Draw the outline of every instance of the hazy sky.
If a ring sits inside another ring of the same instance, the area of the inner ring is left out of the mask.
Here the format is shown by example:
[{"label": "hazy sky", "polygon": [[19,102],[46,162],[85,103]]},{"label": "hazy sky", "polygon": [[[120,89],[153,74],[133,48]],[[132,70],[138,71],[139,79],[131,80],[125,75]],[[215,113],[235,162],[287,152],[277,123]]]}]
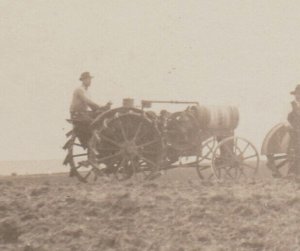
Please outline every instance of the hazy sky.
[{"label": "hazy sky", "polygon": [[203,104],[220,104],[237,105],[240,110],[240,124],[237,134],[245,137],[254,142],[259,150],[263,137],[269,129],[283,118],[285,110],[291,99],[289,93],[300,81],[300,14],[300,1],[263,0],[249,1],[217,0],[213,1],[161,0],[120,1],[110,0],[53,0],[49,1],[35,0],[0,0],[0,71],[1,83],[0,100],[1,128],[0,132],[1,142],[0,160],[62,158],[65,154],[61,148],[65,141],[64,134],[69,127],[65,120],[68,116],[69,105],[73,89],[79,85],[78,77],[82,71],[90,71],[95,77],[90,91],[94,100],[104,104],[110,99],[117,107],[125,96],[138,99],[184,100],[196,100]]}]

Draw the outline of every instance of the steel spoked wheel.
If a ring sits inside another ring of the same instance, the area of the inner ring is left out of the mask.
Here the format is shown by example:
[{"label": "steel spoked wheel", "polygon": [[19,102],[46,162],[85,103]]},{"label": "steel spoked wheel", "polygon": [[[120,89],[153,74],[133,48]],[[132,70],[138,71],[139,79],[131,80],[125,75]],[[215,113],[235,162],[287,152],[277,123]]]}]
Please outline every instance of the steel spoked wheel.
[{"label": "steel spoked wheel", "polygon": [[243,138],[237,137],[230,137],[221,141],[216,148],[213,153],[212,164],[212,168],[215,175],[217,179],[229,179],[233,180],[254,178],[257,173],[259,165],[259,155],[256,149],[252,143],[247,140]]},{"label": "steel spoked wheel", "polygon": [[200,179],[206,180],[208,179],[209,180],[213,178],[214,177],[214,173],[212,172],[211,167],[213,156],[214,149],[215,149],[218,143],[215,137],[214,137],[212,138],[211,138],[202,143],[202,145],[201,154],[197,156],[197,163],[196,170],[198,175]]},{"label": "steel spoked wheel", "polygon": [[65,165],[69,164],[71,169],[70,170],[70,177],[74,177],[78,178],[79,181],[83,182],[87,182],[90,180],[96,180],[99,174],[97,169],[94,168],[90,163],[88,159],[88,148],[84,147],[78,138],[75,134],[72,134],[71,137],[66,144],[65,148],[69,151],[64,162]]},{"label": "steel spoked wheel", "polygon": [[141,179],[146,179],[151,177],[155,171],[159,169],[162,157],[162,141],[159,132],[153,122],[153,121],[142,114],[130,110],[125,112],[117,112],[112,116],[103,120],[102,125],[94,130],[91,141],[91,151],[94,165],[102,165],[104,172],[115,177],[119,180],[125,180],[134,177]]}]

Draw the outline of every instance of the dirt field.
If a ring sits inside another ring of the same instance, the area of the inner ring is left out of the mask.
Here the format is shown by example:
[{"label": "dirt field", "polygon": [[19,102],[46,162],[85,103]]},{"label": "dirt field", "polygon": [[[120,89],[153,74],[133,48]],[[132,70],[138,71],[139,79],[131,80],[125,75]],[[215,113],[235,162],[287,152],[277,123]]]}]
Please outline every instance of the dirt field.
[{"label": "dirt field", "polygon": [[199,250],[283,250],[300,250],[300,183],[296,181],[267,179],[243,184],[203,182],[196,178],[195,171],[191,173],[175,170],[154,181],[136,184],[132,182],[121,183],[103,178],[94,184],[81,184],[65,175],[52,175],[1,177],[0,182],[1,195],[0,200],[0,251],[71,251],[116,250],[164,250],[168,251]]}]

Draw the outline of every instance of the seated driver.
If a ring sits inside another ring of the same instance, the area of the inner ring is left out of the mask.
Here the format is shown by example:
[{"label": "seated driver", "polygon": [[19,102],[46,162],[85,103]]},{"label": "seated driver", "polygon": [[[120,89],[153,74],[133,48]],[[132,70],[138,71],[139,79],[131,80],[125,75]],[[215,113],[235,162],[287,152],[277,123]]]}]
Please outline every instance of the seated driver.
[{"label": "seated driver", "polygon": [[[82,83],[82,85],[74,90],[70,110],[71,119],[73,120],[74,128],[79,139],[85,147],[90,136],[90,132],[88,131],[88,127],[97,114],[96,111],[102,107],[91,100],[89,95],[88,90],[91,84],[92,77],[89,72],[83,72],[79,79]],[[104,108],[104,110],[109,109],[112,103],[108,102]]]}]

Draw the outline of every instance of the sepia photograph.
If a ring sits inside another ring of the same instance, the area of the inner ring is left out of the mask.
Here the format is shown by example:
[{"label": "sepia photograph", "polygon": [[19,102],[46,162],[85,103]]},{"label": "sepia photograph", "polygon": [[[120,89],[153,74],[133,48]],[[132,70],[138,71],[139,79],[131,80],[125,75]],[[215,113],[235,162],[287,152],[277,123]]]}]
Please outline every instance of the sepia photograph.
[{"label": "sepia photograph", "polygon": [[86,0],[0,0],[0,74],[1,80],[0,103],[1,128],[0,169],[0,251],[300,251],[300,2],[292,0]]}]

